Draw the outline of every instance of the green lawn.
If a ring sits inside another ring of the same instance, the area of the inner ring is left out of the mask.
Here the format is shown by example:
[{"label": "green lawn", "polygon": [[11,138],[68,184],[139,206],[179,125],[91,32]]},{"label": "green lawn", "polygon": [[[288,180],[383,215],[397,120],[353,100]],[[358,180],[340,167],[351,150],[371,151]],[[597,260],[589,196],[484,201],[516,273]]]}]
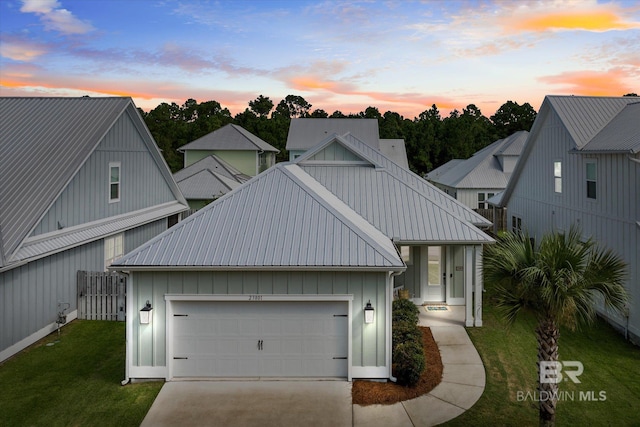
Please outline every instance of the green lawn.
[{"label": "green lawn", "polygon": [[[561,329],[559,348],[560,361],[581,361],[584,366],[584,373],[579,377],[581,384],[575,384],[571,381],[563,381],[560,385],[560,392],[567,392],[563,401],[558,402],[556,422],[558,426],[640,426],[640,349],[624,341],[623,337],[601,320],[594,325],[575,332]],[[484,327],[466,329],[484,362],[487,376],[485,392],[475,406],[461,416],[446,424],[448,426],[487,426],[504,425],[533,426],[538,425],[537,403],[530,399],[518,400],[518,392],[535,392],[537,372],[536,368],[537,348],[534,332],[536,321],[530,316],[523,316],[509,329],[499,319],[495,309],[485,306],[484,313]],[[586,400],[587,392],[594,392],[596,399],[604,396],[607,400]],[[580,392],[586,395],[581,399]]]},{"label": "green lawn", "polygon": [[162,382],[149,382],[121,386],[120,382],[124,379],[125,347],[125,324],[120,322],[92,321],[77,320],[62,328],[60,339],[56,334],[52,334],[22,353],[0,365],[0,426],[139,426],[162,386]]}]

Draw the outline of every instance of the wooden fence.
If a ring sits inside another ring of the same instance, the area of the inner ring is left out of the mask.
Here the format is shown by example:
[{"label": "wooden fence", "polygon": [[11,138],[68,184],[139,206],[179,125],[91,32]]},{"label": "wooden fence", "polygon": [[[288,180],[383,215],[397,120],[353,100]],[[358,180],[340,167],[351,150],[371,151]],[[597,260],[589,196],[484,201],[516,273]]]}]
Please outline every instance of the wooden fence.
[{"label": "wooden fence", "polygon": [[100,320],[125,321],[126,317],[126,276],[112,272],[96,272],[78,271],[77,276],[78,318],[88,320]]},{"label": "wooden fence", "polygon": [[[493,222],[497,227],[497,231],[504,231],[507,229],[506,216],[506,209],[500,208],[494,209],[491,208],[487,209],[472,209],[476,212],[481,215],[485,218]],[[493,216],[495,212],[495,217]]]}]

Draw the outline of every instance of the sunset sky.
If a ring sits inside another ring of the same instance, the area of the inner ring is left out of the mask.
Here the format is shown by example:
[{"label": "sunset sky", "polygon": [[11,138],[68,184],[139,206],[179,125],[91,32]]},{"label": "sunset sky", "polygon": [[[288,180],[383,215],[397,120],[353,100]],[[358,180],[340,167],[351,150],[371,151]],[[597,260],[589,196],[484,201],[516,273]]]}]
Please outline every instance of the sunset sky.
[{"label": "sunset sky", "polygon": [[537,110],[546,94],[600,95],[619,96],[631,92],[640,93],[640,1],[545,0],[533,1],[320,1],[70,0],[0,0],[0,96],[132,96],[137,106],[149,111],[162,102],[184,103],[189,97],[201,102],[215,99],[234,114],[243,111],[259,94],[269,97],[276,104],[288,94],[301,95],[316,109],[357,113],[372,105],[382,112],[392,110],[412,119],[435,103],[444,114],[473,103],[488,117],[507,100],[530,103]]}]

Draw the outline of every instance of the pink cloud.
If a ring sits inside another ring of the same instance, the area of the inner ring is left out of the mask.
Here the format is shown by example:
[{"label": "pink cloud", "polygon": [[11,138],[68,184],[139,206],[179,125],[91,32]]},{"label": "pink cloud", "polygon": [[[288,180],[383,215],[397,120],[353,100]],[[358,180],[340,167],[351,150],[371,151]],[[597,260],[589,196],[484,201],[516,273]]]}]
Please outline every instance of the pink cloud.
[{"label": "pink cloud", "polygon": [[11,59],[15,61],[29,62],[47,53],[50,49],[50,45],[29,40],[16,36],[2,34],[0,37],[0,56]]}]

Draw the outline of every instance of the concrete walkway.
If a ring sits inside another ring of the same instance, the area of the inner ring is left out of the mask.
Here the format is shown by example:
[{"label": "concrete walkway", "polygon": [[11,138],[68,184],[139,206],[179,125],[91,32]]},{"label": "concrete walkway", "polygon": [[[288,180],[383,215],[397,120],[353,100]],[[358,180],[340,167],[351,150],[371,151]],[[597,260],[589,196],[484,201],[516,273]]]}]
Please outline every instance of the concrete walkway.
[{"label": "concrete walkway", "polygon": [[449,307],[448,311],[436,312],[427,312],[426,307],[421,307],[419,326],[429,326],[439,348],[444,368],[442,382],[426,395],[391,405],[371,405],[367,406],[353,405],[353,426],[361,427],[386,426],[390,427],[431,426],[437,425],[455,418],[473,406],[482,395],[485,385],[485,371],[480,357],[463,327],[464,307]]}]

